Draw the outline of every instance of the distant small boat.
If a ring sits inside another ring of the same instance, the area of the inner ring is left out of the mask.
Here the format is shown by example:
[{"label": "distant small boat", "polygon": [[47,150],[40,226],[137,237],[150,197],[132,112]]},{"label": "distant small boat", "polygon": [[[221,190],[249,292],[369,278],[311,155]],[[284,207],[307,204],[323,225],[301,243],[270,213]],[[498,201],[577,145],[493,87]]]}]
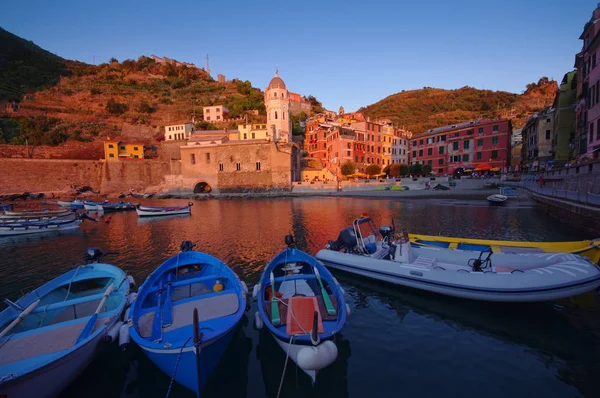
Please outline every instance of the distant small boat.
[{"label": "distant small boat", "polygon": [[488,202],[493,205],[500,205],[505,203],[508,198],[506,195],[496,194],[494,194],[487,197]]},{"label": "distant small boat", "polygon": [[266,327],[280,346],[299,367],[315,382],[318,371],[332,364],[338,356],[338,350],[335,340],[336,334],[340,333],[345,323],[349,309],[346,305],[342,288],[326,267],[312,256],[293,247],[293,237],[289,234],[285,239],[289,247],[278,254],[266,265],[258,284],[254,286],[253,296],[258,302],[258,310],[255,315],[255,326],[259,329]]},{"label": "distant small boat", "polygon": [[229,267],[220,260],[208,254],[192,251],[194,245],[187,240],[181,243],[181,252],[165,261],[150,275],[139,289],[137,297],[126,316],[131,338],[143,351],[164,373],[200,396],[207,381],[219,363],[246,309],[246,299],[247,287]]},{"label": "distant small boat", "polygon": [[76,199],[70,202],[66,201],[58,201],[56,202],[59,206],[72,209],[84,209],[84,201],[78,200],[80,199]]},{"label": "distant small boat", "polygon": [[24,222],[10,222],[0,223],[0,236],[8,236],[41,233],[53,231],[58,231],[78,228],[82,221],[76,217],[72,219],[62,220],[36,221]]},{"label": "distant small boat", "polygon": [[129,202],[125,202],[121,201],[122,202],[114,203],[106,203],[102,204],[102,208],[105,213],[107,212],[111,212],[124,211],[133,210],[136,208],[135,205]]},{"label": "distant small boat", "polygon": [[0,204],[0,211],[10,210],[11,209],[13,205],[7,204]]},{"label": "distant small boat", "polygon": [[0,315],[0,397],[54,397],[72,382],[94,358],[107,336],[116,336],[122,323],[120,319],[127,302],[133,280],[120,269],[112,265],[97,262],[102,253],[97,249],[88,249],[86,257],[87,264],[81,265],[34,290],[15,302],[5,299],[7,307]]},{"label": "distant small boat", "polygon": [[24,216],[14,216],[0,215],[0,224],[9,223],[26,223],[37,222],[60,221],[69,221],[73,220],[77,218],[77,214],[73,212],[68,211],[63,214],[57,215],[52,215],[44,216],[46,215]]},{"label": "distant small boat", "polygon": [[189,202],[187,206],[161,207],[153,207],[137,205],[136,210],[137,214],[141,217],[148,216],[161,216],[181,214],[191,214],[191,206],[193,206],[193,202]]},{"label": "distant small boat", "polygon": [[42,209],[40,210],[34,210],[12,211],[5,211],[3,215],[12,216],[35,216],[64,215],[70,213],[70,211],[65,209],[55,210]]}]

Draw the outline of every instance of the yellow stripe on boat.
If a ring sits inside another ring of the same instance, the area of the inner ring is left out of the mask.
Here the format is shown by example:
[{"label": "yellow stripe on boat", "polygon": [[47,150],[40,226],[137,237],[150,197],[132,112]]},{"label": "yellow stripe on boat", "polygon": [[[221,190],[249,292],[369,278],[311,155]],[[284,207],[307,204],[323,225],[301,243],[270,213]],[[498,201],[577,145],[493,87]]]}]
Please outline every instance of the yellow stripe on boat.
[{"label": "yellow stripe on boat", "polygon": [[600,264],[600,239],[577,241],[551,242],[506,241],[497,240],[474,239],[414,234],[410,233],[409,236],[411,242],[427,246],[427,241],[448,244],[448,248],[453,249],[457,249],[460,244],[466,244],[490,246],[493,252],[509,252],[510,248],[537,249],[543,252],[555,252],[576,254],[590,258],[596,264]]}]

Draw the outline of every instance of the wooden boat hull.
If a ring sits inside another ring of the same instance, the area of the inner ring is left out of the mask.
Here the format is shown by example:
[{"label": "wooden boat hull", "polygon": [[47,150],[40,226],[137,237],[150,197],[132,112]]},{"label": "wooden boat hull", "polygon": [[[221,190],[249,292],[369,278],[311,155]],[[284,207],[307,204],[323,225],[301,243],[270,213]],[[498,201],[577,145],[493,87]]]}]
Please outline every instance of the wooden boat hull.
[{"label": "wooden boat hull", "polygon": [[587,257],[597,264],[600,264],[600,239],[577,241],[551,242],[535,242],[492,240],[476,239],[427,235],[415,234],[410,233],[409,238],[413,245],[432,246],[451,249],[481,251],[491,250],[498,253],[548,252],[549,253],[556,252],[576,254]]},{"label": "wooden boat hull", "polygon": [[[0,396],[15,397],[55,397],[75,379],[94,358],[96,353],[102,346],[102,341],[109,329],[119,323],[126,305],[131,286],[128,281],[125,272],[111,265],[94,263],[78,267],[56,278],[23,297],[15,303],[22,307],[27,307],[37,300],[41,302],[30,315],[26,315],[18,326],[0,338],[4,356],[0,360]],[[0,313],[0,325],[7,325],[21,311],[10,307]],[[89,322],[94,320],[93,312],[99,302],[104,304],[91,330],[89,336],[81,338],[81,332]],[[107,300],[101,300],[104,294]],[[69,290],[73,284],[73,291]]]},{"label": "wooden boat hull", "polygon": [[144,210],[136,209],[138,216],[143,217],[169,216],[172,215],[191,214],[190,208],[184,208],[186,209],[174,210]]},{"label": "wooden boat hull", "polygon": [[0,236],[11,236],[31,234],[51,232],[69,230],[79,228],[79,224],[81,221],[77,219],[70,220],[72,221],[58,222],[46,222],[24,223],[6,223],[0,224]]},{"label": "wooden boat hull", "polygon": [[[246,288],[233,271],[218,259],[207,254],[188,250],[168,259],[151,274],[140,288],[138,294],[127,316],[131,338],[156,365],[170,377],[174,374],[175,364],[180,361],[174,379],[189,389],[197,393],[203,388],[220,361],[246,309]],[[200,360],[200,381],[198,377],[193,332],[194,328],[192,319],[195,310],[201,327],[199,362]],[[168,314],[171,321],[166,321]],[[167,306],[167,300],[172,304]]]}]

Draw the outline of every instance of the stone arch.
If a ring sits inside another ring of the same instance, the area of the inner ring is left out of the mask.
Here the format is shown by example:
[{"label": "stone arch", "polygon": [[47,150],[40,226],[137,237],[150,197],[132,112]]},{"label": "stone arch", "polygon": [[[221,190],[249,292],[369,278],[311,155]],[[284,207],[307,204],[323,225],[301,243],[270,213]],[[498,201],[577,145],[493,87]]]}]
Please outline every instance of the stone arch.
[{"label": "stone arch", "polygon": [[196,193],[208,193],[212,191],[212,187],[207,183],[203,181],[202,181],[195,184],[193,192]]}]

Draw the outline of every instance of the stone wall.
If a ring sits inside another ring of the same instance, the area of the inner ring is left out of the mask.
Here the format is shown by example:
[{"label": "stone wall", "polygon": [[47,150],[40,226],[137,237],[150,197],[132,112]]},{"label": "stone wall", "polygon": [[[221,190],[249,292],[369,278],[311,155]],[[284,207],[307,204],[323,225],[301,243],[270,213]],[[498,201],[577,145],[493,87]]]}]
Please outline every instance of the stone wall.
[{"label": "stone wall", "polygon": [[90,186],[96,191],[101,186],[102,162],[85,160],[58,160],[36,159],[0,159],[0,194],[5,194],[29,192],[52,192],[68,190],[73,185]]},{"label": "stone wall", "polygon": [[72,185],[89,186],[94,190],[99,190],[103,193],[126,193],[133,189],[138,192],[145,192],[151,188],[156,192],[164,187],[165,179],[171,172],[180,174],[179,161],[167,162],[140,159],[116,162],[76,160],[22,159],[0,159],[0,194],[5,194],[29,192],[54,192],[67,191]]}]

